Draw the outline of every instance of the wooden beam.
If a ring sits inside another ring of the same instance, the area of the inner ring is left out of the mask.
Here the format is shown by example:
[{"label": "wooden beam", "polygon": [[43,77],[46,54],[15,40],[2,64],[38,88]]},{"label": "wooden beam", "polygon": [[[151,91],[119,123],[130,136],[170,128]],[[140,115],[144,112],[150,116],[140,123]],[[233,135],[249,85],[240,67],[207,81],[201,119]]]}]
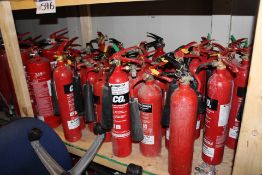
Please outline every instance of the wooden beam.
[{"label": "wooden beam", "polygon": [[258,15],[256,29],[253,51],[248,86],[245,105],[238,144],[235,160],[233,171],[233,175],[246,175],[250,174],[255,175],[262,175],[262,113],[262,71],[261,67],[262,63],[262,10],[262,3],[260,3],[259,8],[260,9]]},{"label": "wooden beam", "polygon": [[86,43],[89,42],[92,38],[92,29],[91,12],[90,5],[86,5],[88,6],[81,6],[79,7],[80,17],[80,26],[81,34],[82,44],[84,47]]},{"label": "wooden beam", "polygon": [[[146,1],[144,0],[56,0],[56,5],[57,7],[62,6],[67,6],[91,4],[106,3],[124,2],[141,1]],[[36,8],[35,4],[35,0],[13,0],[9,2],[11,2],[12,10],[30,9],[32,9]]]},{"label": "wooden beam", "polygon": [[33,112],[31,104],[27,85],[24,70],[20,53],[16,31],[10,3],[9,1],[0,1],[0,13],[1,11],[0,20],[0,27],[3,39],[8,60],[9,67],[10,69],[13,82],[17,98],[19,107],[21,114],[21,116],[29,116],[33,117]]}]

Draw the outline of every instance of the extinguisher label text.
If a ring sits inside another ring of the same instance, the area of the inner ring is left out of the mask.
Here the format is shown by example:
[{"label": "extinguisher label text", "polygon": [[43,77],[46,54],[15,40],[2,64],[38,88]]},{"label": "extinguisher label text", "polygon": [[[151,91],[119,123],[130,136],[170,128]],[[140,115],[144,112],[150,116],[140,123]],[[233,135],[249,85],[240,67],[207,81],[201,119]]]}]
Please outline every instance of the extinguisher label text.
[{"label": "extinguisher label text", "polygon": [[230,104],[223,104],[225,105],[220,105],[220,109],[219,116],[218,126],[226,126],[228,122],[229,115],[230,109]]},{"label": "extinguisher label text", "polygon": [[64,93],[67,94],[74,92],[73,91],[73,84],[71,83],[64,86]]},{"label": "extinguisher label text", "polygon": [[207,108],[211,109],[212,110],[217,110],[218,104],[218,100],[212,99],[208,97],[207,96],[206,103]]},{"label": "extinguisher label text", "polygon": [[208,147],[207,145],[203,144],[203,153],[207,156],[213,158],[214,156],[214,148]]},{"label": "extinguisher label text", "polygon": [[74,129],[80,126],[80,121],[78,117],[76,117],[76,118],[69,121],[67,121],[69,130]]},{"label": "extinguisher label text", "polygon": [[127,94],[118,95],[114,95],[112,96],[112,100],[113,104],[124,104],[129,102],[129,93],[125,93]]},{"label": "extinguisher label text", "polygon": [[150,104],[145,104],[139,103],[139,110],[143,112],[150,113],[152,113],[152,105]]},{"label": "extinguisher label text", "polygon": [[125,94],[129,92],[129,82],[124,82],[126,83],[116,84],[110,84],[111,86],[112,91],[112,95],[120,95]]},{"label": "extinguisher label text", "polygon": [[154,145],[154,136],[144,135],[144,138],[141,142],[145,144],[152,145]]}]

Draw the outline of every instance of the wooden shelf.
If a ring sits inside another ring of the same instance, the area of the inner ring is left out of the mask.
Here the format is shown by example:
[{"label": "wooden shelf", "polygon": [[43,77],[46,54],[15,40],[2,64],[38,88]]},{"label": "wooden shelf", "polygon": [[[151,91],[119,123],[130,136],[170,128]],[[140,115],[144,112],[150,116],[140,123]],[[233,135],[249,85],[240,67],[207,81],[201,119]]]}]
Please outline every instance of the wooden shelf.
[{"label": "wooden shelf", "polygon": [[[140,1],[144,1],[142,0],[56,0],[56,5],[57,7],[64,6],[84,5],[92,4],[107,3],[125,2]],[[35,0],[13,0],[15,1],[10,1],[12,9],[13,10],[31,9],[32,9],[36,8],[35,4]]]},{"label": "wooden shelf", "polygon": [[[162,151],[160,156],[154,158],[150,158],[142,156],[139,149],[139,144],[134,144],[133,142],[132,149],[132,154],[125,158],[121,158],[117,157],[112,154],[112,143],[104,143],[98,152],[94,160],[96,162],[103,165],[117,170],[122,172],[126,172],[126,168],[129,163],[134,163],[143,167],[144,171],[143,175],[144,174],[148,174],[150,175],[154,174],[163,175],[168,175],[167,164],[168,166],[168,152],[164,145],[164,137],[162,143]],[[95,135],[93,134],[86,128],[82,131],[83,136],[82,136],[81,140],[73,143],[69,142],[64,139],[64,135],[61,126],[55,129],[55,130],[62,139],[66,145],[69,152],[76,155],[81,156],[85,153],[85,151],[91,144],[95,138]],[[224,161],[217,167],[218,172],[217,175],[230,175],[232,170],[232,166],[234,151],[225,147]],[[202,161],[201,156],[202,141],[202,137],[195,141],[194,154],[193,161],[193,165],[192,169]]]}]

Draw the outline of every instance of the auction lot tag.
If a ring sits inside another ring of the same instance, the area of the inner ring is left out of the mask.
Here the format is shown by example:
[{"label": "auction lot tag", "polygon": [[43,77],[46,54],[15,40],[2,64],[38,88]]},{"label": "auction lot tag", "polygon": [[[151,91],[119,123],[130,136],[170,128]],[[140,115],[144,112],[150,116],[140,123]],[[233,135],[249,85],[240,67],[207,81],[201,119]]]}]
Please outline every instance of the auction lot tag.
[{"label": "auction lot tag", "polygon": [[36,14],[41,14],[52,13],[56,13],[56,5],[55,0],[37,0],[36,3]]}]

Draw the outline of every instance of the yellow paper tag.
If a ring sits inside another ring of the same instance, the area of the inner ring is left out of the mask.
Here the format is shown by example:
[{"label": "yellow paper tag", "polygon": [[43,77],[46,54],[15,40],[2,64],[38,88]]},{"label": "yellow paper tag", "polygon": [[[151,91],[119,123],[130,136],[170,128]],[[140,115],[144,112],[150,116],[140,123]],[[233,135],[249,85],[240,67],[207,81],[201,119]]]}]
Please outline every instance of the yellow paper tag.
[{"label": "yellow paper tag", "polygon": [[67,60],[67,64],[70,65],[72,64],[72,61],[71,60]]},{"label": "yellow paper tag", "polygon": [[105,46],[104,51],[104,53],[106,53],[108,48],[109,47]]},{"label": "yellow paper tag", "polygon": [[159,71],[158,71],[155,69],[150,69],[153,74],[155,75],[159,75]]},{"label": "yellow paper tag", "polygon": [[209,56],[215,56],[220,57],[220,54],[213,54],[211,55]]},{"label": "yellow paper tag", "polygon": [[184,54],[188,54],[189,53],[188,49],[181,49],[181,50]]},{"label": "yellow paper tag", "polygon": [[169,60],[164,60],[166,59],[162,57],[161,60],[163,62],[167,63],[168,61]]}]

